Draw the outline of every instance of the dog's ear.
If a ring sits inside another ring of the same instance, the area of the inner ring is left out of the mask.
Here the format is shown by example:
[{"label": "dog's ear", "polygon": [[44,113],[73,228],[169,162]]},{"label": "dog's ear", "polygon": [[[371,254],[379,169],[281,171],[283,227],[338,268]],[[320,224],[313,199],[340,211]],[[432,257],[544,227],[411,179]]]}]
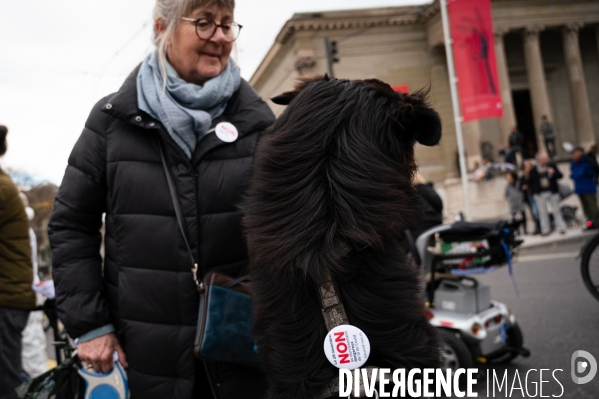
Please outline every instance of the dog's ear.
[{"label": "dog's ear", "polygon": [[271,98],[270,100],[276,104],[281,105],[288,105],[295,97],[298,93],[294,91],[289,91],[281,94],[277,96]]},{"label": "dog's ear", "polygon": [[398,118],[405,131],[412,133],[414,137],[420,144],[428,146],[434,146],[440,141],[442,129],[440,116],[435,110],[431,108],[427,98],[428,90],[422,90],[411,94],[402,94],[402,104],[401,102]]},{"label": "dog's ear", "polygon": [[321,81],[326,81],[331,80],[326,73],[324,76],[310,76],[298,78],[295,83],[294,89],[292,91],[288,91],[281,94],[270,99],[276,104],[283,105],[287,105],[303,90],[308,86],[313,83]]}]

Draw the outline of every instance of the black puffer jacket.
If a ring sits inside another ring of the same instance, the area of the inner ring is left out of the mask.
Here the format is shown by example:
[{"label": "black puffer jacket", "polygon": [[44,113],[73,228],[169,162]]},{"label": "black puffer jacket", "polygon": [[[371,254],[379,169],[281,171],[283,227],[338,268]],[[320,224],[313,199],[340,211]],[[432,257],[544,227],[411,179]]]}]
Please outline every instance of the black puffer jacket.
[{"label": "black puffer jacket", "polygon": [[[239,130],[239,138],[232,143],[225,143],[212,133],[202,140],[189,160],[160,123],[137,108],[136,69],[117,93],[104,98],[93,108],[82,133],[71,154],[49,226],[50,239],[54,253],[53,263],[59,311],[69,334],[76,337],[110,323],[114,324],[130,365],[128,372],[133,399],[192,399],[196,364],[192,351],[199,297],[190,270],[190,258],[180,234],[162,165],[156,137],[164,143],[184,215],[188,236],[202,273],[217,269],[236,277],[246,272],[247,254],[240,226],[241,213],[237,208],[251,170],[253,152],[258,134],[275,121],[273,114],[248,83],[242,80],[240,87],[230,100],[224,114],[213,121],[214,125],[222,121],[230,122]],[[100,254],[102,216],[104,212],[106,225],[104,271]]]},{"label": "black puffer jacket", "polygon": [[[555,163],[550,162],[546,164],[546,169],[550,168],[554,168],[554,173],[550,178],[548,175],[546,170],[541,174],[539,170],[539,166],[536,166],[530,170],[528,181],[530,193],[533,195],[539,194],[545,191],[549,191],[554,194],[559,192],[558,180],[564,177]],[[548,179],[549,186],[544,188],[541,181],[544,177]]]}]

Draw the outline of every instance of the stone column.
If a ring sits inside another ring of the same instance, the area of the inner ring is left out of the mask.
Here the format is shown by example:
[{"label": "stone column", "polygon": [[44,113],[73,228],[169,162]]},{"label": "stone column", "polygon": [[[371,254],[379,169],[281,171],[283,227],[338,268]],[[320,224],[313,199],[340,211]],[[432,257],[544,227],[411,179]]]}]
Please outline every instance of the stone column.
[{"label": "stone column", "polygon": [[460,174],[457,165],[457,155],[458,153],[453,111],[452,107],[449,82],[445,51],[443,46],[439,45],[431,49],[430,86],[431,84],[430,98],[435,108],[441,117],[443,133],[441,137],[441,141],[438,147],[441,152],[439,157],[443,164],[444,176],[440,176],[445,180],[459,178]]},{"label": "stone column", "polygon": [[544,140],[539,129],[541,118],[544,114],[552,121],[552,115],[549,100],[542,57],[539,38],[542,27],[535,26],[526,29],[524,33],[524,45],[525,61],[531,97],[535,127],[536,129],[538,149],[544,148]]},{"label": "stone column", "polygon": [[510,132],[512,126],[516,125],[516,118],[513,103],[507,62],[504,44],[504,36],[508,29],[498,29],[495,33],[495,49],[501,93],[503,112],[503,116],[500,121],[502,143],[507,142]]},{"label": "stone column", "polygon": [[469,171],[473,170],[476,163],[481,164],[482,160],[480,144],[481,136],[482,137],[480,120],[478,120],[462,123],[462,131],[464,142],[464,147],[466,154],[466,164]]},{"label": "stone column", "polygon": [[598,54],[599,52],[599,25],[597,25],[595,30],[596,36],[596,41],[598,49]]},{"label": "stone column", "polygon": [[597,54],[599,54],[599,26],[598,24],[595,28],[595,36],[597,40],[596,39],[597,45]]},{"label": "stone column", "polygon": [[592,122],[592,118],[588,99],[587,90],[580,50],[578,33],[583,24],[577,23],[572,23],[565,26],[563,30],[564,51],[566,66],[568,70],[569,85],[574,123],[576,131],[576,139],[578,144],[586,148],[594,143],[594,134]]}]

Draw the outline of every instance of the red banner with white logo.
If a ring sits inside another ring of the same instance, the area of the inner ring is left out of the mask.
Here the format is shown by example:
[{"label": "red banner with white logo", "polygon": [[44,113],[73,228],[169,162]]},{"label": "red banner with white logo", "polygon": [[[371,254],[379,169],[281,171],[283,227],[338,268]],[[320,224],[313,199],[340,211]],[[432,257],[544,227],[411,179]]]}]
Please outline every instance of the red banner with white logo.
[{"label": "red banner with white logo", "polygon": [[463,121],[466,122],[486,118],[503,116],[502,110],[501,93],[497,76],[497,67],[495,53],[490,0],[447,0],[451,34],[453,41],[454,62],[456,71]]}]

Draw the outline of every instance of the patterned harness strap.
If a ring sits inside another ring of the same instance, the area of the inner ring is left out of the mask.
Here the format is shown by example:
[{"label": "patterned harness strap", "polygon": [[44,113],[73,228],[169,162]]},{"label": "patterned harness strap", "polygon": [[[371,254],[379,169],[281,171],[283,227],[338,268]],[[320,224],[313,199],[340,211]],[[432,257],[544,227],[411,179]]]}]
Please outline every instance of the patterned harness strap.
[{"label": "patterned harness strap", "polygon": [[[346,312],[343,304],[338,294],[339,291],[337,285],[328,269],[325,269],[323,273],[323,280],[318,289],[321,305],[321,309],[328,332],[337,326],[349,324]],[[323,399],[331,397],[339,394],[339,382],[338,378],[334,378],[320,394],[314,399]],[[366,397],[363,381],[360,372],[360,393],[358,397]],[[374,367],[367,367],[368,375],[371,379]],[[378,399],[378,391],[374,397]],[[378,382],[378,374],[376,379]]]},{"label": "patterned harness strap", "polygon": [[324,278],[324,282],[319,285],[319,292],[321,304],[321,309],[328,332],[339,325],[349,324],[345,308],[338,295],[338,289],[337,285],[328,269],[323,272]]}]

